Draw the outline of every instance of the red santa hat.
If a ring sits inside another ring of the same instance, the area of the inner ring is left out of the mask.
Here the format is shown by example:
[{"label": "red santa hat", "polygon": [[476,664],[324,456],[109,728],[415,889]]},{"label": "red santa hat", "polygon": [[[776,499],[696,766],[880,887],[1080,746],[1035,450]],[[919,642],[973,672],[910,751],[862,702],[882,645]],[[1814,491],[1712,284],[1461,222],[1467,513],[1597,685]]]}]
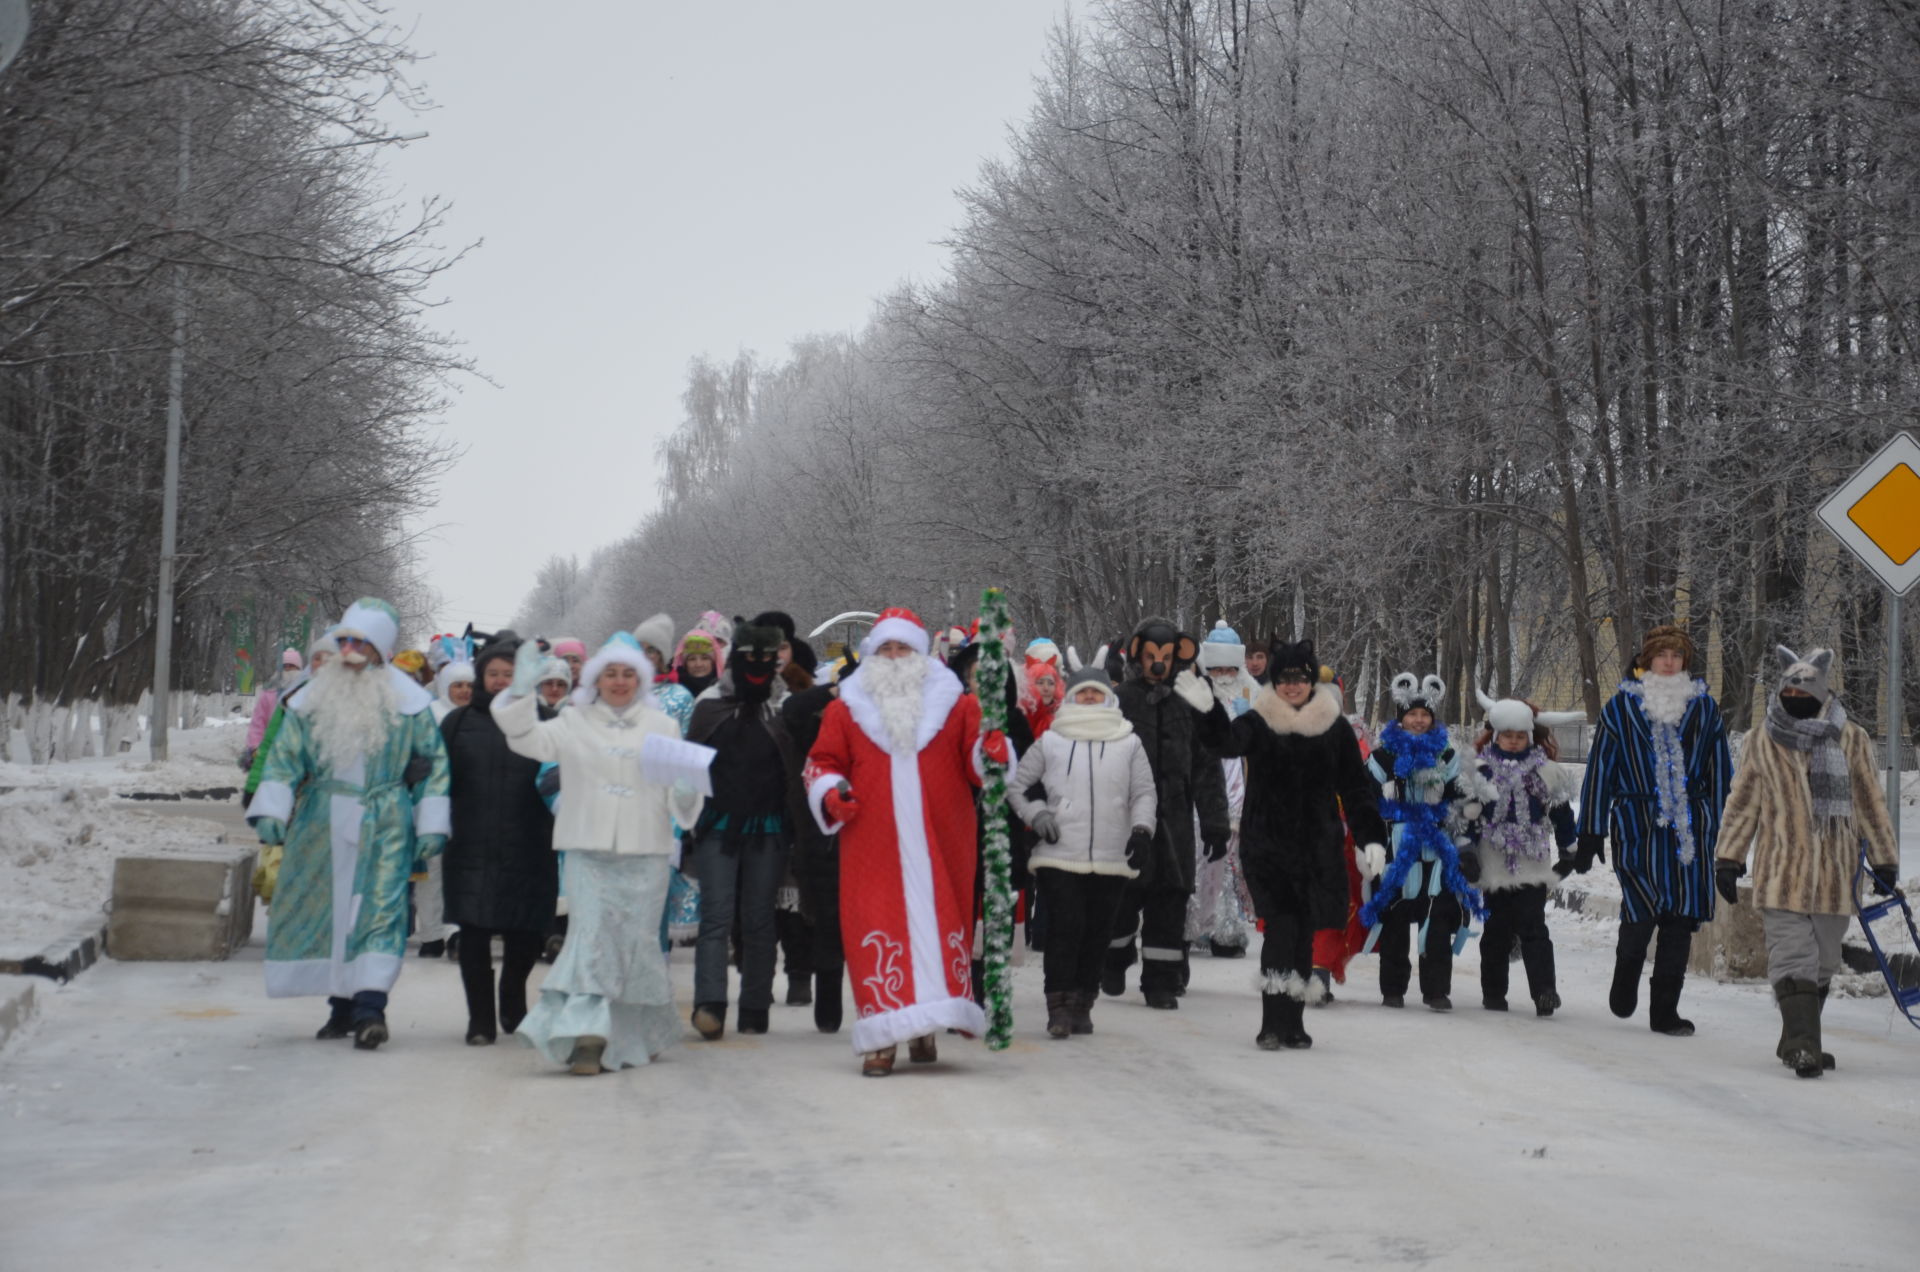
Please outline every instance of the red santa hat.
[{"label": "red santa hat", "polygon": [[859,649],[863,658],[872,655],[882,643],[896,640],[907,644],[922,656],[929,652],[931,640],[927,627],[915,613],[903,607],[894,607],[883,610],[860,644]]}]

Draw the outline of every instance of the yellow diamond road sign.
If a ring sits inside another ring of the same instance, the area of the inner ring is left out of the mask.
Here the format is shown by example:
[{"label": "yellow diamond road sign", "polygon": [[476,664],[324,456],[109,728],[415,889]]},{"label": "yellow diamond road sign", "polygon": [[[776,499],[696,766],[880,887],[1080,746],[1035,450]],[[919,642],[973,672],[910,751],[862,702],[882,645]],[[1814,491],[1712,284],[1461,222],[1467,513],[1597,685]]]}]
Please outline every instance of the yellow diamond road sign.
[{"label": "yellow diamond road sign", "polygon": [[1896,594],[1903,595],[1920,581],[1920,445],[1907,433],[1897,434],[1821,506],[1818,514],[1823,523]]}]

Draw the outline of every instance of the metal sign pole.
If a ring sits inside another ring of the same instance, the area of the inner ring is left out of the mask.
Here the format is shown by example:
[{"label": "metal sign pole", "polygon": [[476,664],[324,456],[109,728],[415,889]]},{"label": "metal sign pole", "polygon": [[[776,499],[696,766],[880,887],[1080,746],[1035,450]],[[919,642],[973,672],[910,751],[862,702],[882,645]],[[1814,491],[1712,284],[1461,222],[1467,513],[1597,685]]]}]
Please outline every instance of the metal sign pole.
[{"label": "metal sign pole", "polygon": [[1902,595],[1897,592],[1889,592],[1889,625],[1887,739],[1888,768],[1887,781],[1887,802],[1897,854],[1901,831],[1901,811],[1900,794],[1904,732],[1902,720],[1903,690]]}]

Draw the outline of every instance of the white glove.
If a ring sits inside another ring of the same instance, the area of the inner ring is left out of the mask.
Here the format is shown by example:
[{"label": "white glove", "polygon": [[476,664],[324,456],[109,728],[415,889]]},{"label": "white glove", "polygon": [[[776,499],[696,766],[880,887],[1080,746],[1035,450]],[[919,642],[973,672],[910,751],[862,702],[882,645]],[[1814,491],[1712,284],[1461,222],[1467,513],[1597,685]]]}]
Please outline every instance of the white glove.
[{"label": "white glove", "polygon": [[1210,685],[1190,667],[1178,673],[1173,683],[1174,691],[1195,710],[1204,714],[1211,711],[1217,703]]},{"label": "white glove", "polygon": [[515,653],[513,677],[507,697],[520,698],[532,695],[539,681],[539,669],[546,655],[542,652],[533,640],[525,640]]},{"label": "white glove", "polygon": [[1484,810],[1484,805],[1476,798],[1465,803],[1460,810],[1462,819],[1468,823],[1478,819]]},{"label": "white glove", "polygon": [[1388,801],[1398,801],[1400,797],[1399,792],[1399,783],[1395,780],[1389,780],[1382,785],[1382,799]]},{"label": "white glove", "polygon": [[1422,800],[1429,805],[1436,805],[1441,802],[1444,794],[1444,788],[1437,784],[1429,784],[1422,790]]},{"label": "white glove", "polygon": [[1387,865],[1386,851],[1383,845],[1375,843],[1356,848],[1357,864],[1363,877],[1377,881],[1383,876]]}]

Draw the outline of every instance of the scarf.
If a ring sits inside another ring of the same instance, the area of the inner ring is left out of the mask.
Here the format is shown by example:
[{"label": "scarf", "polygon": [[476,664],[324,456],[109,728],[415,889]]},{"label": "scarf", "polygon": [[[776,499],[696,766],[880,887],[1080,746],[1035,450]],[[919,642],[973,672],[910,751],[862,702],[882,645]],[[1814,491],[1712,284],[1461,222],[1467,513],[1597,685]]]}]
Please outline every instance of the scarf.
[{"label": "scarf", "polygon": [[1696,854],[1687,789],[1687,767],[1684,744],[1680,727],[1693,700],[1706,692],[1704,683],[1682,674],[1667,676],[1646,675],[1642,680],[1624,681],[1620,689],[1638,701],[1649,726],[1653,747],[1653,771],[1656,789],[1656,824],[1674,830],[1679,862],[1691,866]]},{"label": "scarf", "polygon": [[1765,723],[1769,735],[1780,747],[1807,755],[1813,815],[1818,826],[1843,828],[1851,822],[1852,811],[1850,773],[1841,740],[1848,717],[1837,698],[1831,698],[1820,713],[1808,719],[1798,719],[1787,713],[1777,693],[1769,703]]},{"label": "scarf", "polygon": [[1509,874],[1517,871],[1520,860],[1543,861],[1549,856],[1550,823],[1544,818],[1536,822],[1532,815],[1533,800],[1543,809],[1548,806],[1549,796],[1543,772],[1546,756],[1537,746],[1516,757],[1494,746],[1482,755],[1483,769],[1495,793],[1486,806],[1483,839],[1503,853]]},{"label": "scarf", "polygon": [[1084,705],[1070,702],[1059,707],[1053,718],[1051,730],[1072,741],[1103,742],[1117,741],[1134,733],[1133,724],[1113,705]]}]

